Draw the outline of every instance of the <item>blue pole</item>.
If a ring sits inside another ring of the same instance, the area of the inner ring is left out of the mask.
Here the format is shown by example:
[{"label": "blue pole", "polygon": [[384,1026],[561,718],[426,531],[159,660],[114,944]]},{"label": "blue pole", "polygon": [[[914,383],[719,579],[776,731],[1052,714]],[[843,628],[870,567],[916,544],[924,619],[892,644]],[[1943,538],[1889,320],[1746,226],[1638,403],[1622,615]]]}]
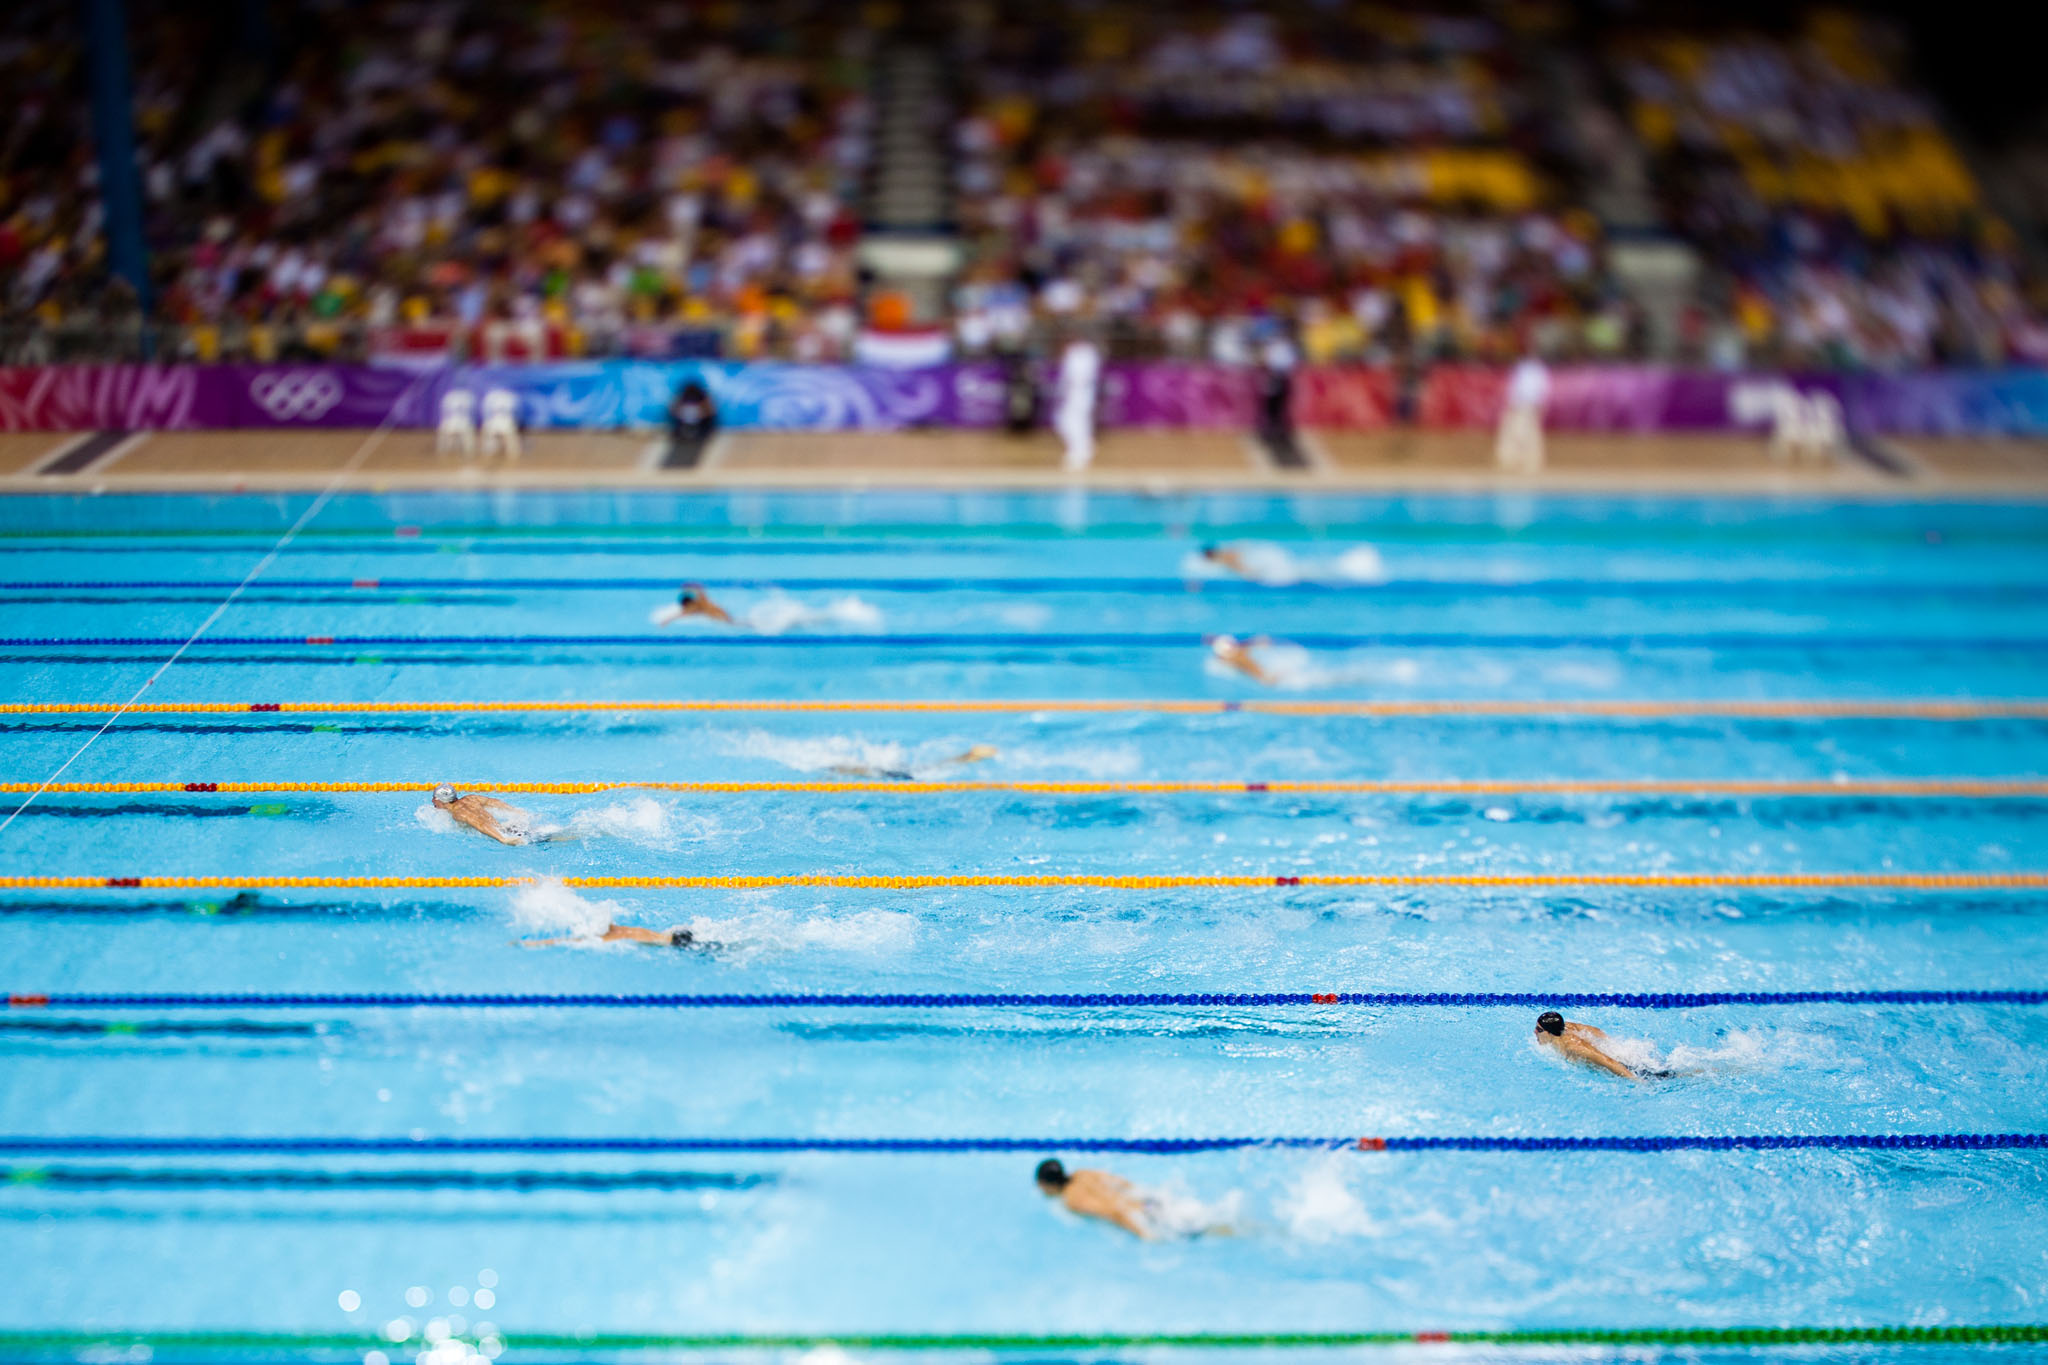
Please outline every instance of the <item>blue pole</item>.
[{"label": "blue pole", "polygon": [[132,84],[127,39],[125,0],[88,0],[87,23],[93,126],[99,169],[104,232],[113,273],[129,282],[144,313],[149,309],[150,293],[143,233],[141,191],[135,164]]}]

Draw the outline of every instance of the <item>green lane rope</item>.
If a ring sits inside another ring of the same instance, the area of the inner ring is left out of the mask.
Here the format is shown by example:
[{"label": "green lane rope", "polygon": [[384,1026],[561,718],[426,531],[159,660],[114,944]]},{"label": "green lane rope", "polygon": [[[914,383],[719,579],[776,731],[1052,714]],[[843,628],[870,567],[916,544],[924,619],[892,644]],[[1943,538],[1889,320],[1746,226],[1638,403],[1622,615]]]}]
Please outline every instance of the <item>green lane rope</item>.
[{"label": "green lane rope", "polygon": [[[2048,1342],[2048,1324],[1974,1324],[1949,1326],[1861,1326],[1546,1328],[1509,1330],[1268,1333],[885,1334],[636,1334],[502,1333],[496,1338],[509,1350],[639,1351],[652,1350],[784,1349],[830,1346],[879,1350],[1039,1350],[1150,1347],[1225,1348],[1320,1348],[1440,1344],[1725,1347],[1851,1344],[1942,1345]],[[220,1331],[96,1333],[59,1330],[0,1332],[0,1351],[74,1352],[92,1348],[145,1346],[154,1351],[203,1350],[294,1351],[313,1349],[362,1350],[391,1347],[388,1337],[359,1333],[275,1333]]]}]

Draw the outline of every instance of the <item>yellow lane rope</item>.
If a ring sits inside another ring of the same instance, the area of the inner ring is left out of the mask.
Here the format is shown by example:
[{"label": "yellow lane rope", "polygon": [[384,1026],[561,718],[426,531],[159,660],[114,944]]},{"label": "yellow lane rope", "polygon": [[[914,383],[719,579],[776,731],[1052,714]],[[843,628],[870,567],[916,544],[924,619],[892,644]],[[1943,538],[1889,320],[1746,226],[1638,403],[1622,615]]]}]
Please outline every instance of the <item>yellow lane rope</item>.
[{"label": "yellow lane rope", "polygon": [[[1308,874],[1295,875],[919,874],[889,876],[850,874],[627,876],[573,876],[559,879],[570,888],[731,890],[812,887],[897,890],[998,887],[1154,890],[1187,888],[1344,887],[1517,887],[1770,888],[1793,889],[1889,888],[1943,890],[2002,889],[2048,889],[2048,873],[1968,873],[1548,874]],[[292,876],[259,874],[242,876],[0,876],[0,889],[380,889],[509,888],[532,884],[535,878],[512,876]]]},{"label": "yellow lane rope", "polygon": [[[1220,714],[1237,712],[1300,716],[1566,715],[1636,717],[1711,716],[1762,718],[1847,718],[1949,720],[2000,718],[2048,718],[2048,700],[2020,699],[1974,701],[1914,700],[1377,700],[1373,701],[1195,700],[935,700],[708,700],[314,701],[151,703],[127,707],[124,714],[317,714],[698,712],[1049,713],[1115,713]],[[116,703],[0,702],[0,714],[103,714],[120,709]]]},{"label": "yellow lane rope", "polygon": [[[1579,780],[1010,781],[963,780],[954,782],[869,780],[841,781],[513,781],[452,783],[462,792],[575,795],[640,790],[701,794],[819,794],[923,796],[968,792],[1064,795],[1290,794],[1479,795],[1548,794],[1949,797],[1983,798],[2048,796],[2048,779],[1725,780],[1721,779],[1583,779]],[[22,782],[0,783],[0,794],[39,790],[69,794],[210,793],[289,793],[338,794],[431,792],[440,784],[434,781],[333,782],[294,781],[187,782],[183,781],[34,784]]]}]

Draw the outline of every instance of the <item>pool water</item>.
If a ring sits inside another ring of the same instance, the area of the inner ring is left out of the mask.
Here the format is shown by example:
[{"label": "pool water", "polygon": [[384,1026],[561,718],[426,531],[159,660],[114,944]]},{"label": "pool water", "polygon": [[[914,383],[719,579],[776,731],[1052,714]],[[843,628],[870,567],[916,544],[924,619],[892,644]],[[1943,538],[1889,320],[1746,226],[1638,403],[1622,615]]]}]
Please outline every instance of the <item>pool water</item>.
[{"label": "pool water", "polygon": [[[1875,779],[2042,779],[2048,722],[1994,704],[2048,696],[2048,506],[1655,499],[867,494],[363,494],[328,502],[140,698],[145,703],[678,700],[1516,700],[1521,709],[1400,715],[1237,710],[155,711],[0,715],[6,781],[71,783],[819,782],[867,769],[941,782],[1500,781],[1487,792],[630,791],[508,797],[574,838],[507,848],[456,827],[419,792],[45,792],[0,832],[0,877],[229,877],[225,888],[0,890],[0,953],[12,993],[1643,992],[2043,988],[2048,978],[2040,889],[1513,885],[577,889],[557,879],[742,875],[2027,873],[2048,870],[2048,796],[2020,793],[1890,796],[1857,789]],[[1089,1156],[1052,1139],[1244,1136],[2027,1133],[2047,1132],[2048,1011],[2034,1004],[1573,1009],[1676,1078],[1641,1084],[1567,1067],[1531,1041],[1532,1008],[1413,1005],[888,1008],[15,1007],[0,1015],[0,1128],[15,1138],[1047,1138],[1011,1152],[92,1153],[5,1155],[0,1355],[79,1351],[92,1333],[303,1333],[296,1355],[411,1357],[432,1342],[588,1334],[587,1359],[623,1335],[1327,1333],[1566,1328],[2020,1324],[2048,1321],[2048,1151],[1357,1152],[1269,1148]],[[134,695],[308,509],[308,496],[0,499],[0,701],[121,703]],[[1030,1180],[1047,1154],[1161,1187],[1176,1218],[1236,1234],[1139,1242],[1059,1211]],[[1545,702],[1941,701],[1994,703],[1960,717],[1560,713]],[[689,929],[710,951],[529,943],[612,922]],[[534,878],[519,886],[234,890],[236,878]],[[1273,583],[1210,578],[1192,556],[1205,541],[1256,542]],[[701,581],[742,625],[649,624],[682,580]],[[1268,636],[1269,689],[1212,662],[1203,635]],[[1513,784],[1646,779],[1737,783],[1722,792],[1532,791]],[[1771,781],[1838,782],[1843,791],[1773,794]]]}]

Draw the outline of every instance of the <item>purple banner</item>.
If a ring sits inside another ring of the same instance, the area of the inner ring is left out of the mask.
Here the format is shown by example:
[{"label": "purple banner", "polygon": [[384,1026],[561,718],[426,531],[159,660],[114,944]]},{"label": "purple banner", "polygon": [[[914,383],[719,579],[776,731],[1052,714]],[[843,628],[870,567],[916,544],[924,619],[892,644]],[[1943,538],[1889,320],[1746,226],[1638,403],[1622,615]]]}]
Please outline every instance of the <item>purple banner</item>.
[{"label": "purple banner", "polygon": [[[0,430],[102,430],[434,426],[445,393],[506,388],[516,395],[523,423],[531,428],[597,429],[661,425],[670,396],[688,378],[711,390],[727,428],[831,431],[997,426],[1002,414],[1002,379],[995,365],[959,364],[916,369],[766,363],[608,361],[425,370],[310,365],[70,366],[0,369]],[[1562,368],[1554,372],[1546,425],[1555,430],[1622,432],[1763,430],[1773,392],[1785,386],[1834,394],[1852,432],[2048,436],[2048,372],[2033,370],[1813,376],[1736,375],[1620,366]],[[1254,421],[1256,378],[1251,372],[1206,364],[1113,364],[1104,371],[1101,412],[1105,426],[1246,429]],[[1296,386],[1295,415],[1305,426],[1373,430],[1393,420],[1395,383],[1389,371],[1330,366],[1302,371]],[[1506,377],[1498,370],[1445,366],[1428,373],[1418,396],[1418,420],[1430,427],[1488,427],[1498,420]]]}]

